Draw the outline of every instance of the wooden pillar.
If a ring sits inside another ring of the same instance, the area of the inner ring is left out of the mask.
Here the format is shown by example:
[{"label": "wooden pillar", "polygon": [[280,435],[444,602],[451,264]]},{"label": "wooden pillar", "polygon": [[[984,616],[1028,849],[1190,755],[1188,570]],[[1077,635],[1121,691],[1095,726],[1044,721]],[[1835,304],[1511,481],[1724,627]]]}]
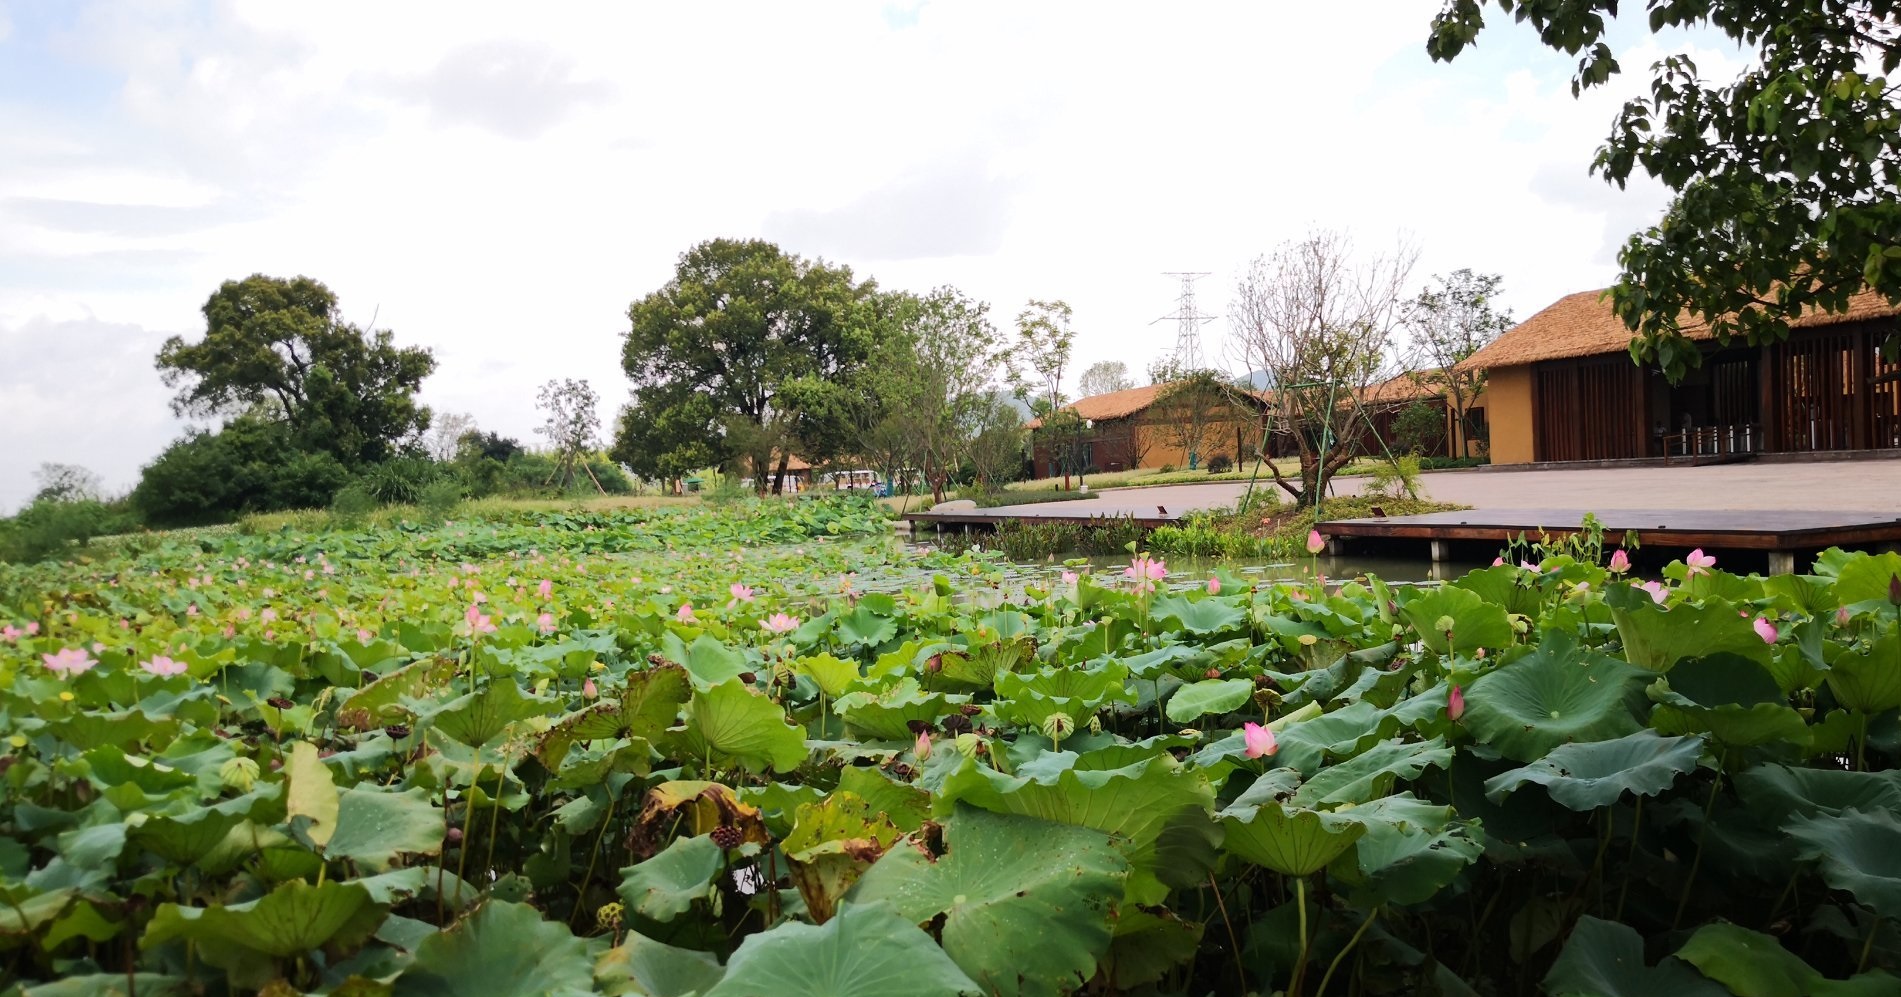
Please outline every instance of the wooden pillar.
[{"label": "wooden pillar", "polygon": [[1849,381],[1845,387],[1850,393],[1850,424],[1847,443],[1851,449],[1868,449],[1873,445],[1871,393],[1872,385],[1873,353],[1875,346],[1872,330],[1861,330],[1851,338],[1851,359]]},{"label": "wooden pillar", "polygon": [[1784,415],[1787,399],[1780,383],[1779,347],[1766,343],[1761,349],[1757,367],[1759,394],[1758,416],[1762,427],[1762,438],[1760,449],[1764,452],[1778,452],[1784,449]]},{"label": "wooden pillar", "polygon": [[1794,551],[1770,551],[1768,567],[1771,574],[1793,574],[1796,570],[1796,560]]},{"label": "wooden pillar", "polygon": [[1430,541],[1430,559],[1434,564],[1444,563],[1451,560],[1449,542],[1442,540],[1435,539]]}]

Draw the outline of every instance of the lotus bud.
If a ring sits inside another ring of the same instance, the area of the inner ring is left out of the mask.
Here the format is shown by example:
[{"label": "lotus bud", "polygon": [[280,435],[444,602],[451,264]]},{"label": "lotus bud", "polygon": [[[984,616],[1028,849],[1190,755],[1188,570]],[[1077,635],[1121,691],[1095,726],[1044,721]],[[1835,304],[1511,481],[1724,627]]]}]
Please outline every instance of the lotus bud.
[{"label": "lotus bud", "polygon": [[1891,574],[1887,592],[1889,602],[1897,607],[1901,607],[1901,575],[1895,575]]},{"label": "lotus bud", "polygon": [[933,743],[928,730],[918,733],[914,747],[914,755],[920,761],[926,760],[932,755]]},{"label": "lotus bud", "polygon": [[233,792],[244,793],[252,791],[261,768],[255,760],[247,757],[234,757],[223,763],[219,770],[219,777],[223,786]]}]

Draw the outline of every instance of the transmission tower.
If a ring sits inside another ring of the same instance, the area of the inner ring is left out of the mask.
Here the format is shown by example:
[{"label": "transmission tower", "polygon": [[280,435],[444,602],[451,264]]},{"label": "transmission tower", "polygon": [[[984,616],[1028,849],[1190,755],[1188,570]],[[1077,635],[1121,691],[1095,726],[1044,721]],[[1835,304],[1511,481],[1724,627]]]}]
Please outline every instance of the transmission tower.
[{"label": "transmission tower", "polygon": [[1183,370],[1198,370],[1203,368],[1200,327],[1217,317],[1203,314],[1198,309],[1194,285],[1197,280],[1210,274],[1206,272],[1167,272],[1163,275],[1178,278],[1180,286],[1177,309],[1173,314],[1162,316],[1150,324],[1168,321],[1177,322],[1177,340],[1174,359]]}]

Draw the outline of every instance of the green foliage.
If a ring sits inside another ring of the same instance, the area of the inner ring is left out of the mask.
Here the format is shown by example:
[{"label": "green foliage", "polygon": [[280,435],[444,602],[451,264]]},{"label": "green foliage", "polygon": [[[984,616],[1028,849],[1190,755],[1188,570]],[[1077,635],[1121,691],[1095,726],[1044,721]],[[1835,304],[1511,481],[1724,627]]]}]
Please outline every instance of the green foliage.
[{"label": "green foliage", "polygon": [[1386,499],[1417,498],[1419,487],[1420,457],[1409,453],[1395,456],[1391,461],[1381,461],[1374,464],[1368,475],[1368,480],[1363,492],[1366,496]]},{"label": "green foliage", "polygon": [[1412,455],[1417,459],[1425,455],[1438,456],[1446,452],[1445,413],[1438,405],[1422,401],[1405,406],[1394,416],[1391,429],[1392,443],[1400,452]]},{"label": "green foliage", "polygon": [[388,331],[367,332],[342,320],[334,293],[310,277],[277,278],[260,275],[223,283],[204,305],[206,337],[192,344],[177,335],[164,342],[156,361],[167,385],[180,389],[173,403],[178,413],[203,416],[250,413],[283,424],[296,450],[326,454],[351,469],[387,459],[396,454],[399,441],[427,428],[430,415],[413,400],[422,380],[435,370],[435,360],[427,348],[396,348]]},{"label": "green foliage", "polygon": [[1217,454],[1207,460],[1206,466],[1209,474],[1225,474],[1233,469],[1233,460],[1225,454]]},{"label": "green foliage", "polygon": [[59,499],[41,496],[10,518],[0,519],[0,561],[31,562],[62,557],[88,545],[95,538],[132,531],[140,526],[140,518],[125,500],[106,502],[93,498]]},{"label": "green foliage", "polygon": [[[1055,569],[899,551],[869,499],[844,496],[657,510],[482,513],[346,531],[190,531],[60,564],[0,565],[0,715],[9,719],[0,820],[0,985],[36,992],[262,992],[407,994],[1427,993],[1688,994],[1891,993],[1900,961],[1901,747],[1889,674],[1901,667],[1889,557],[1827,552],[1800,581],[1666,567],[1663,605],[1595,564],[1555,555],[1537,570],[1500,564],[1439,587],[1303,582],[1165,577],[1149,592],[1111,570],[1052,585]],[[1754,616],[1775,616],[1777,643],[1757,636]]]},{"label": "green foliage", "polygon": [[[1686,52],[1654,61],[1648,93],[1624,104],[1591,169],[1621,188],[1639,168],[1672,188],[1677,198],[1662,222],[1630,237],[1618,256],[1623,272],[1611,292],[1613,308],[1633,331],[1632,359],[1659,365],[1674,380],[1701,361],[1702,351],[1682,335],[1681,321],[1707,325],[1719,341],[1773,342],[1787,337],[1790,322],[1812,310],[1841,311],[1864,285],[1887,302],[1901,302],[1901,114],[1891,76],[1901,64],[1901,23],[1892,4],[1738,0],[1701,0],[1695,3],[1648,3],[1650,31],[1687,27],[1718,30],[1745,50],[1742,73],[1730,81],[1705,79]],[[1617,0],[1563,0],[1534,4],[1500,0],[1498,7],[1535,29],[1545,45],[1578,57],[1572,93],[1603,84],[1620,68],[1606,34]],[[1475,41],[1484,25],[1485,2],[1454,0],[1435,18],[1427,47],[1434,59],[1451,59]]]},{"label": "green foliage", "polygon": [[285,424],[243,415],[216,432],[194,431],[170,446],[146,467],[130,498],[145,520],[155,526],[191,525],[221,521],[245,512],[326,507],[349,477],[344,465],[328,453],[299,450]]}]

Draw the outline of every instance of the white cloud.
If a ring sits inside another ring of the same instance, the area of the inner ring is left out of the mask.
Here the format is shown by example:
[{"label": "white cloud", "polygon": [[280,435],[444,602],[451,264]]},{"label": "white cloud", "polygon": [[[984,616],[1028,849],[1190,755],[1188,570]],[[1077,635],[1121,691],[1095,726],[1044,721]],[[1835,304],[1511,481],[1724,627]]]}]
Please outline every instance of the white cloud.
[{"label": "white cloud", "polygon": [[[888,286],[924,289],[948,282],[989,301],[1005,323],[1029,296],[1070,300],[1081,336],[1072,370],[1109,358],[1140,368],[1173,344],[1171,270],[1205,270],[1203,309],[1223,312],[1236,271],[1251,257],[1316,225],[1350,229],[1369,248],[1409,231],[1425,246],[1419,276],[1466,266],[1506,274],[1509,301],[1523,314],[1615,273],[1609,250],[1665,203],[1655,186],[1619,194],[1584,173],[1619,101],[1639,90],[1654,47],[1619,53],[1634,75],[1580,102],[1568,92],[1570,61],[1503,23],[1451,66],[1429,64],[1422,45],[1437,0],[1379,0],[1361,5],[890,3],[655,5],[375,4],[288,4],[255,0],[131,3],[91,5],[65,25],[16,27],[6,46],[45,63],[58,87],[0,96],[0,318],[11,361],[26,354],[36,385],[112,384],[110,405],[5,429],[7,450],[45,456],[0,462],[0,509],[21,497],[39,458],[92,464],[120,482],[176,431],[149,363],[158,336],[202,328],[197,309],[221,281],[255,272],[316,275],[338,292],[348,315],[435,349],[441,369],[424,387],[427,403],[474,414],[482,426],[530,439],[537,385],[553,376],[589,377],[612,410],[627,394],[617,362],[627,303],[665,282],[680,251],[710,236],[772,236],[793,251],[835,259]],[[141,343],[102,365],[53,343],[71,320],[99,323]],[[1731,54],[1699,51],[1698,64],[1718,74]],[[1221,322],[1204,333],[1218,356]]]}]

